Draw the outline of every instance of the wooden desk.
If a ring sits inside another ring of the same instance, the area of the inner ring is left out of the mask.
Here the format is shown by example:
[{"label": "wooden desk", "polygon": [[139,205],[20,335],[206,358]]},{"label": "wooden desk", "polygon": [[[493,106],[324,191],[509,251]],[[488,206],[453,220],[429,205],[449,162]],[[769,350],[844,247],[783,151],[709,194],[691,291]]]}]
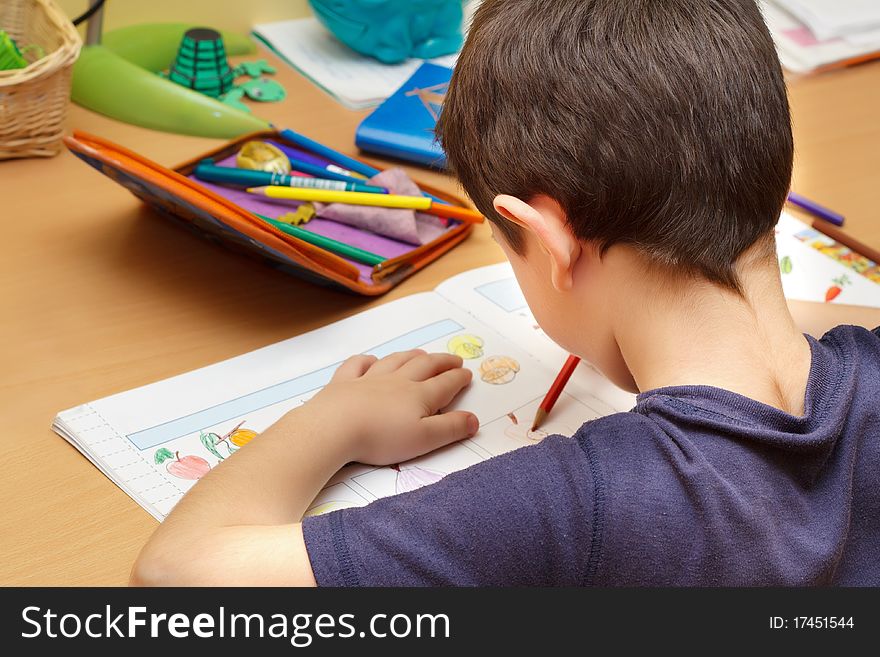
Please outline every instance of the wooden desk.
[{"label": "wooden desk", "polygon": [[[0,263],[0,287],[5,315],[0,328],[0,341],[4,346],[0,399],[3,423],[0,535],[0,585],[124,585],[135,555],[156,525],[154,520],[49,428],[54,415],[62,409],[197,368],[292,336],[396,298],[429,289],[458,271],[503,260],[502,253],[489,239],[487,226],[480,226],[470,240],[381,300],[366,300],[317,288],[212,246],[146,211],[129,193],[65,153],[54,159],[0,162],[0,195],[6,248]],[[880,247],[880,224],[875,207],[880,147],[880,62],[791,84],[798,150],[795,189],[846,214],[850,232],[861,240]],[[366,113],[347,111],[281,63],[278,78],[288,88],[288,101],[259,106],[256,112],[275,123],[296,128],[343,151],[352,152],[353,127]],[[213,146],[216,141],[170,135],[127,126],[74,106],[70,125],[113,140],[171,166]],[[420,170],[413,173],[426,182],[454,189],[450,179]]]}]

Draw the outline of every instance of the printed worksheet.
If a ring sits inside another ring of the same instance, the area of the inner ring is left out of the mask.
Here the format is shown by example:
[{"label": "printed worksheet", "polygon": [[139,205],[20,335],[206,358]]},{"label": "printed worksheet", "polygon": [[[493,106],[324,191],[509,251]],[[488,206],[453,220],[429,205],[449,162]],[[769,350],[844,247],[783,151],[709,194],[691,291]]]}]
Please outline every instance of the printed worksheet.
[{"label": "printed worksheet", "polygon": [[227,361],[65,411],[57,417],[53,427],[153,516],[162,520],[190,487],[219,463],[229,459],[285,413],[306,402],[326,384],[340,363],[355,352],[382,356],[414,348],[458,354],[475,374],[473,384],[453,404],[477,413],[482,427],[476,436],[416,460],[387,467],[349,465],[331,479],[306,513],[314,514],[366,504],[378,498],[412,490],[501,453],[538,442],[551,433],[573,434],[584,422],[615,411],[608,403],[575,387],[566,390],[545,425],[533,433],[529,428],[538,406],[557,372],[533,355],[547,338],[533,331],[531,348],[503,335],[475,315],[436,292],[404,298],[312,332]]}]

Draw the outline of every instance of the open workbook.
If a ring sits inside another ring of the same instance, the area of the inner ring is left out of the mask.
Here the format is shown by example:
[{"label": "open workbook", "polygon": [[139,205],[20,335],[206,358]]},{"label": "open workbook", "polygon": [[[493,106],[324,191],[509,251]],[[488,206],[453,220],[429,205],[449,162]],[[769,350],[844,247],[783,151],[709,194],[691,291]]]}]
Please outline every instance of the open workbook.
[{"label": "open workbook", "polygon": [[308,514],[367,504],[374,499],[419,487],[493,456],[538,441],[549,432],[572,434],[585,420],[632,407],[633,397],[618,390],[586,366],[581,366],[544,427],[537,433],[529,433],[529,425],[542,398],[566,356],[536,326],[508,265],[497,265],[468,272],[444,282],[434,292],[418,294],[375,308],[309,333],[191,372],[61,412],[52,426],[147,511],[161,521],[197,479],[253,439],[285,413],[307,401],[328,382],[339,363],[356,352],[380,356],[414,348],[459,354],[475,374],[472,385],[454,404],[477,413],[482,427],[475,437],[397,467],[348,466],[339,472],[318,495]]},{"label": "open workbook", "polygon": [[[465,272],[442,283],[434,291],[401,299],[295,338],[220,363],[59,413],[52,427],[151,514],[161,521],[196,480],[240,449],[288,411],[307,401],[329,381],[338,364],[353,353],[384,355],[414,348],[459,354],[475,374],[472,386],[459,397],[454,405],[477,413],[482,426],[475,437],[395,467],[347,466],[330,480],[309,508],[309,515],[367,503],[378,498],[414,489],[493,456],[540,441],[547,433],[573,434],[584,421],[633,407],[634,397],[618,389],[584,363],[579,367],[545,425],[537,432],[529,431],[536,409],[567,355],[538,328],[507,263]],[[778,246],[787,296],[801,299],[869,305],[880,305],[880,266],[851,256],[793,218],[784,217],[779,229]]]}]

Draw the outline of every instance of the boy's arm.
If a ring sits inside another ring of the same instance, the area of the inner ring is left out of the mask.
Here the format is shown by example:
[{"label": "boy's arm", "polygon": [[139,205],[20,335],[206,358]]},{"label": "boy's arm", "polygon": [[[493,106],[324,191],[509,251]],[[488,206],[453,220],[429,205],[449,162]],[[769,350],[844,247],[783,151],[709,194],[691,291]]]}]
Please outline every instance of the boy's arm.
[{"label": "boy's arm", "polygon": [[839,325],[849,325],[862,326],[872,330],[880,326],[880,309],[855,306],[788,300],[788,305],[796,324],[801,331],[818,338],[831,329]]},{"label": "boy's arm", "polygon": [[342,364],[327,387],[304,405],[290,413],[199,481],[182,499],[144,547],[132,571],[131,582],[136,585],[316,585],[304,542],[300,519],[320,489],[340,467],[353,460],[381,465],[402,462],[477,433],[478,421],[472,414],[459,411],[439,414],[470,381],[471,374],[455,356],[414,351],[393,355],[381,360],[365,356],[354,357]]}]

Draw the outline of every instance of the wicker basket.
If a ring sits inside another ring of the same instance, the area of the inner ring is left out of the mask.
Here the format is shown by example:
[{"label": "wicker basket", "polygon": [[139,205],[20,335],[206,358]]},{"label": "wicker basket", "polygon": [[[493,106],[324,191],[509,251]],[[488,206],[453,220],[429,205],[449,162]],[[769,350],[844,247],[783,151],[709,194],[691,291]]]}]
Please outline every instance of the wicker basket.
[{"label": "wicker basket", "polygon": [[70,93],[70,82],[72,66],[79,53],[82,43],[78,33],[64,13],[50,0],[0,0],[0,29],[5,30],[22,46],[38,45],[46,55],[23,69],[0,71],[0,160],[13,158],[56,155],[60,151]]}]

